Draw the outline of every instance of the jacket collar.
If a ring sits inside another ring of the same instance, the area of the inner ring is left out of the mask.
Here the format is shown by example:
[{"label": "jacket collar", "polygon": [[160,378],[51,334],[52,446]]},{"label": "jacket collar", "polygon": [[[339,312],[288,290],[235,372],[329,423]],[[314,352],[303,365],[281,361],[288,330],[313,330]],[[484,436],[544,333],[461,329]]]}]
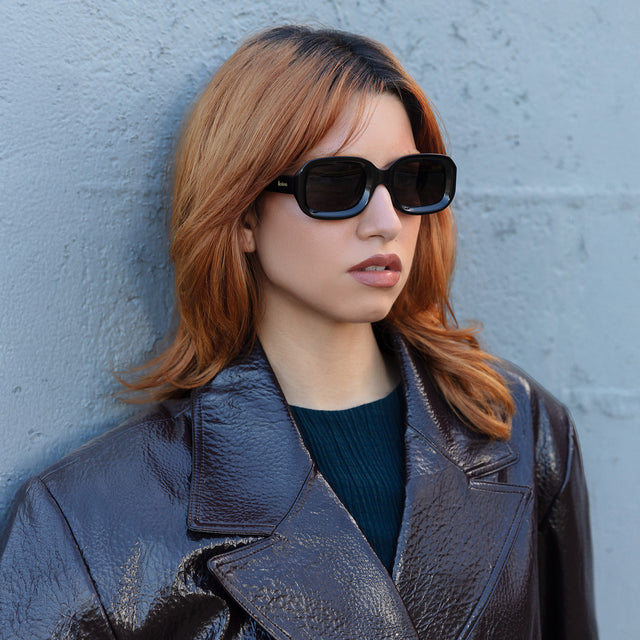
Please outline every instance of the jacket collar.
[{"label": "jacket collar", "polygon": [[399,358],[407,407],[406,425],[419,433],[435,447],[439,453],[461,469],[471,478],[489,474],[512,464],[517,460],[517,456],[508,442],[500,440],[493,440],[463,425],[444,400],[426,369],[414,356],[406,341],[395,333],[391,338]]},{"label": "jacket collar", "polygon": [[351,517],[311,461],[260,345],[248,357],[224,370],[214,380],[193,394],[193,471],[189,511],[189,529],[214,534],[258,535],[257,540],[210,558],[208,566],[230,595],[275,638],[342,637],[369,639],[388,637],[411,640],[439,637],[468,638],[488,602],[503,571],[526,509],[531,507],[529,490],[481,478],[513,464],[518,459],[509,443],[488,440],[462,425],[437,393],[428,374],[403,339],[395,335],[390,338],[402,372],[407,411],[405,436],[406,470],[405,505],[392,576],[388,574]]},{"label": "jacket collar", "polygon": [[202,532],[253,535],[269,535],[290,510],[312,467],[312,462],[294,423],[283,395],[261,346],[257,343],[250,355],[223,370],[210,382],[192,394],[193,438],[192,478],[188,522],[190,530]]},{"label": "jacket collar", "polygon": [[[192,397],[193,432],[193,463],[188,528],[200,532],[267,535],[273,532],[291,508],[311,471],[312,462],[294,422],[281,390],[261,346],[257,343],[249,356],[224,369],[212,381],[195,391]],[[517,458],[508,442],[492,441],[462,425],[436,391],[431,380],[402,337],[393,333],[390,338],[400,366],[407,408],[407,426],[423,436],[439,453],[461,469],[470,477],[478,477],[512,464]]]}]

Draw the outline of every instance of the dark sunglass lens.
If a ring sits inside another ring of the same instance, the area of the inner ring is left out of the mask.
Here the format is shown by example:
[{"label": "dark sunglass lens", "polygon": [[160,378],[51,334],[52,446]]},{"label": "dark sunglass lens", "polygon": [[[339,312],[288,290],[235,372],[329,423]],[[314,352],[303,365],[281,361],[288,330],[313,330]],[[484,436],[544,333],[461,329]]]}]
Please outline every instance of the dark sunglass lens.
[{"label": "dark sunglass lens", "polygon": [[413,159],[399,163],[393,170],[393,187],[396,199],[406,208],[415,208],[431,206],[440,203],[445,195],[446,183],[446,170],[442,163],[436,160],[424,159]]},{"label": "dark sunglass lens", "polygon": [[345,211],[354,207],[358,204],[365,190],[366,178],[364,167],[360,164],[348,161],[340,162],[319,163],[311,167],[307,173],[305,194],[307,206],[315,212],[336,212]]}]

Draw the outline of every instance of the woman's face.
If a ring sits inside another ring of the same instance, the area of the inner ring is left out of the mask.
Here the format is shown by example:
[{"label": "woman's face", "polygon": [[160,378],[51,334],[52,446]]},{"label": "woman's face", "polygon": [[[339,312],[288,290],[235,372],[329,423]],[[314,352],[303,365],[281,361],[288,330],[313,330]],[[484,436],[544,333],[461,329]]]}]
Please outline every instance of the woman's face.
[{"label": "woman's face", "polygon": [[[244,249],[256,252],[263,271],[261,289],[266,318],[290,322],[371,323],[385,317],[407,281],[414,254],[421,218],[394,210],[387,188],[381,184],[376,189],[364,211],[355,217],[344,220],[316,220],[302,213],[293,195],[265,192],[258,201],[258,215],[244,230]],[[417,152],[409,118],[399,99],[389,93],[369,98],[364,113],[364,124],[350,140],[346,140],[354,125],[355,104],[348,105],[337,122],[325,137],[303,160],[334,155],[357,156],[367,159],[379,168],[386,168],[399,157]]]}]

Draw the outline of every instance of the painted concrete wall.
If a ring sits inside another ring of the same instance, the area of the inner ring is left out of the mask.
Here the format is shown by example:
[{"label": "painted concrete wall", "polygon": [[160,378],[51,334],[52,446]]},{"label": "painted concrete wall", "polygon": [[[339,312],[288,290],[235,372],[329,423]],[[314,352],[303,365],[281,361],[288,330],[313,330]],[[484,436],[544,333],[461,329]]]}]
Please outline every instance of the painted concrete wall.
[{"label": "painted concrete wall", "polygon": [[638,34],[640,30],[640,4],[635,0],[491,0],[454,0],[450,3],[372,0],[317,0],[307,12],[291,0],[144,2],[140,0],[38,0],[34,2],[3,0],[0,11],[0,515],[23,479],[131,413],[111,397],[117,387],[108,370],[141,361],[151,352],[168,325],[172,300],[165,237],[165,169],[177,124],[201,85],[247,33],[283,21],[312,21],[369,34],[389,45],[432,97],[448,129],[451,152],[460,168],[456,208],[461,239],[455,294],[459,318],[480,318],[489,347],[528,370],[571,407],[578,425],[591,490],[600,624],[603,639],[640,637],[640,616],[637,605],[640,561],[635,542],[640,524],[638,457],[640,453],[640,198]]}]

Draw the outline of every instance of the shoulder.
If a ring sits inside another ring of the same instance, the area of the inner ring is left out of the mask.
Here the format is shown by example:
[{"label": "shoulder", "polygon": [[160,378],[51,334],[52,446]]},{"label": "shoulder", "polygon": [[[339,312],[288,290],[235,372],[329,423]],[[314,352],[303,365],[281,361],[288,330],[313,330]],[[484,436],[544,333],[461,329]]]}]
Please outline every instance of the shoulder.
[{"label": "shoulder", "polygon": [[62,511],[70,517],[81,513],[84,520],[103,521],[107,518],[124,519],[128,515],[135,519],[141,496],[157,500],[161,495],[186,497],[191,469],[191,425],[189,401],[185,400],[154,406],[88,442],[38,474],[36,479],[43,485]]},{"label": "shoulder", "polygon": [[[0,537],[0,582],[11,586],[0,591],[0,632],[12,630],[11,637],[74,637],[113,638],[113,632],[105,610],[115,604],[125,586],[138,579],[136,561],[161,571],[170,563],[178,563],[183,550],[175,542],[184,539],[191,463],[188,407],[168,404],[148,410],[85,444],[25,483],[17,494]],[[173,551],[163,555],[165,548]]]},{"label": "shoulder", "polygon": [[516,407],[516,411],[513,421],[513,441],[522,438],[522,434],[528,432],[532,448],[541,514],[543,514],[567,481],[575,457],[580,455],[578,442],[574,424],[568,408],[538,382],[515,365],[507,361],[499,360],[497,368],[509,385]]},{"label": "shoulder", "polygon": [[98,436],[71,452],[39,474],[40,478],[46,481],[75,471],[83,474],[87,468],[108,467],[114,470],[120,467],[129,466],[139,458],[141,453],[182,444],[187,436],[190,414],[187,400],[176,403],[164,403],[150,407],[115,427]]},{"label": "shoulder", "polygon": [[559,449],[565,449],[574,429],[573,424],[568,408],[537,381],[514,364],[504,360],[499,360],[496,368],[504,378],[508,385],[516,406],[515,422],[517,427],[519,422],[525,420],[530,423],[536,443],[542,445],[546,442],[550,446]]}]

